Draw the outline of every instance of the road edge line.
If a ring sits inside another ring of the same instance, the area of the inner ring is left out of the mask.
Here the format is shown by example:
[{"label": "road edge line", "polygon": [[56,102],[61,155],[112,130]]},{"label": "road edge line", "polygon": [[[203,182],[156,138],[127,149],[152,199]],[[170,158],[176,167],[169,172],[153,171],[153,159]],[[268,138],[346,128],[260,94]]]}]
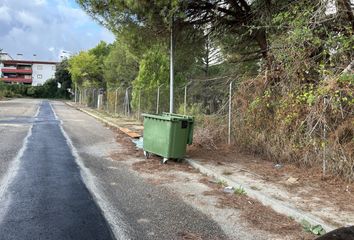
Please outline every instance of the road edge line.
[{"label": "road edge line", "polygon": [[[105,199],[105,194],[97,188],[94,180],[95,176],[91,172],[84,164],[79,153],[72,142],[70,138],[66,132],[63,127],[63,121],[58,118],[51,103],[49,103],[56,119],[59,120],[59,127],[69,147],[71,152],[75,159],[76,163],[80,169],[80,174],[82,178],[85,185],[95,200],[100,209],[107,221],[113,234],[116,239],[129,240],[128,234],[129,233],[123,230],[129,228],[125,225],[122,225],[123,222],[120,213],[114,210],[116,214],[115,215],[111,214],[111,210],[114,209]],[[118,216],[121,218],[119,219],[114,216]]]}]

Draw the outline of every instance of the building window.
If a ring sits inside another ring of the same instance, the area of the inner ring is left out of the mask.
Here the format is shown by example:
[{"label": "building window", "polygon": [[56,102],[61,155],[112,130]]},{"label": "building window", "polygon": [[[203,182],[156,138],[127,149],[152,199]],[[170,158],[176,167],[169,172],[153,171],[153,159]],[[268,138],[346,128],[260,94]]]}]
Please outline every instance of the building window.
[{"label": "building window", "polygon": [[38,74],[37,77],[37,79],[42,79],[42,74]]},{"label": "building window", "polygon": [[42,65],[38,65],[37,68],[37,70],[42,70],[43,68],[43,66]]}]

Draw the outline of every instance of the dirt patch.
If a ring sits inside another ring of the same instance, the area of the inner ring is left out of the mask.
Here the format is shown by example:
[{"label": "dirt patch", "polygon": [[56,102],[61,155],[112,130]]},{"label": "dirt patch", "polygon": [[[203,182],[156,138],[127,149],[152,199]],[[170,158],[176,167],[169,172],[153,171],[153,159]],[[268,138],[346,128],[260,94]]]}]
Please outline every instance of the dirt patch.
[{"label": "dirt patch", "polygon": [[198,173],[198,171],[188,164],[189,163],[183,162],[167,161],[167,163],[163,164],[160,162],[161,158],[154,156],[150,158],[142,161],[137,162],[133,164],[133,169],[137,171],[144,172],[152,174],[153,173],[171,171],[181,171],[185,172]]},{"label": "dirt patch", "polygon": [[[115,160],[122,161],[128,160],[127,156],[141,158],[145,157],[144,156],[143,151],[137,148],[133,142],[132,142],[131,138],[124,133],[119,130],[115,128],[110,127],[111,130],[115,132],[116,136],[116,141],[121,145],[121,149],[117,152],[112,153],[110,157]],[[108,127],[108,125],[105,126]]]},{"label": "dirt patch", "polygon": [[[330,202],[341,210],[346,211],[354,211],[354,205],[348,203],[354,202],[354,183],[349,183],[338,177],[328,175],[326,178],[323,178],[321,169],[317,167],[307,168],[289,163],[281,164],[279,168],[274,166],[278,163],[275,161],[271,161],[237,151],[233,150],[228,146],[222,146],[216,151],[210,151],[193,146],[189,148],[188,153],[190,157],[201,161],[213,163],[217,165],[222,165],[227,166],[232,163],[236,163],[242,166],[243,170],[261,179],[280,185],[293,192],[297,192],[299,196],[305,199],[309,199],[315,196],[323,201]],[[289,177],[297,179],[296,183],[292,184],[288,184]]]},{"label": "dirt patch", "polygon": [[[291,239],[313,239],[313,236],[303,232],[300,225],[291,219],[276,213],[271,209],[244,195],[227,194],[223,192],[223,188],[218,183],[207,177],[201,177],[200,182],[208,186],[210,190],[203,193],[205,195],[209,195],[217,198],[218,202],[217,208],[234,208],[240,210],[242,220],[248,223],[252,229],[257,229],[281,236],[291,236]],[[132,164],[133,169],[144,174],[148,183],[156,185],[163,185],[167,182],[176,181],[182,181],[177,172],[200,173],[185,162],[168,161],[167,164],[160,164],[161,157],[153,156],[149,159],[145,159],[142,150],[137,149],[131,139],[123,133],[116,131],[117,135],[116,140],[122,146],[119,152],[114,154],[112,158],[119,160],[123,160],[130,156],[139,159]],[[196,240],[203,239],[200,235],[193,233],[185,232],[181,232],[179,236],[181,240]],[[184,182],[189,177],[182,177]]]},{"label": "dirt patch", "polygon": [[[198,173],[198,171],[196,170],[185,161],[181,162],[177,162],[172,160],[168,161],[164,164],[161,163],[161,158],[157,156],[153,155],[148,158],[150,159],[145,159],[142,149],[138,149],[132,141],[131,138],[121,131],[114,128],[110,128],[116,133],[116,140],[121,146],[120,150],[111,154],[111,158],[115,160],[122,161],[128,160],[130,156],[131,157],[137,158],[142,160],[133,164],[133,169],[140,172],[150,173],[151,174],[159,172],[184,171],[182,172]],[[161,180],[152,180],[150,181],[156,183]]]},{"label": "dirt patch", "polygon": [[303,231],[301,226],[296,222],[292,219],[283,215],[277,213],[269,207],[263,205],[257,201],[251,198],[246,195],[239,195],[231,193],[225,193],[222,186],[209,178],[205,177],[205,178],[200,179],[200,182],[206,185],[213,190],[203,192],[204,195],[217,197],[219,201],[217,207],[222,208],[234,208],[239,209],[241,214],[241,218],[253,227],[262,230],[282,236],[291,236],[295,239],[311,240],[314,239],[314,236],[310,234]]}]

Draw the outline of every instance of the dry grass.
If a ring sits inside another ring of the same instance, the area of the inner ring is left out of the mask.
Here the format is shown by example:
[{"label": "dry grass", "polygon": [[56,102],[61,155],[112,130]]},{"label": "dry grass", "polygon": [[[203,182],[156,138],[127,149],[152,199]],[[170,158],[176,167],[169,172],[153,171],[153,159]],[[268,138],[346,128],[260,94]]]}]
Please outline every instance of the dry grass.
[{"label": "dry grass", "polygon": [[140,161],[133,164],[133,169],[137,171],[149,173],[151,174],[160,172],[169,171],[175,171],[192,172],[196,173],[197,172],[195,169],[185,162],[179,163],[171,160],[164,164],[160,163],[161,158],[152,156],[151,158]]},{"label": "dry grass", "polygon": [[[354,107],[353,98],[354,86],[349,83],[343,83],[334,78],[317,85],[308,85],[285,81],[280,81],[273,85],[261,77],[244,81],[240,84],[233,100],[234,111],[233,122],[233,140],[237,148],[269,159],[273,159],[277,162],[291,162],[304,168],[321,166],[325,155],[327,171],[330,175],[340,176],[349,181],[354,180]],[[212,116],[202,118],[195,131],[195,147],[208,150],[220,150],[222,144],[225,144],[227,137],[226,119],[217,119]]]},{"label": "dry grass", "polygon": [[193,139],[193,146],[209,150],[218,150],[220,146],[220,143],[224,143],[225,141],[225,134],[227,130],[227,127],[224,121],[222,121],[219,117],[215,116],[208,116],[204,115],[206,116],[200,117],[199,123],[198,121],[196,125],[199,126],[195,129]]},{"label": "dry grass", "polygon": [[[315,196],[331,203],[343,211],[353,211],[354,208],[350,202],[354,202],[354,183],[349,183],[339,176],[329,175],[325,178],[322,177],[322,169],[319,167],[304,168],[293,164],[284,164],[279,169],[274,167],[274,162],[263,159],[253,155],[231,150],[220,152],[209,151],[195,148],[191,148],[189,151],[190,157],[198,159],[203,159],[209,162],[213,162],[217,165],[222,165],[227,167],[229,163],[236,163],[249,173],[253,175],[258,179],[281,185],[288,189],[289,191],[296,192],[305,199],[310,199]],[[289,177],[297,178],[298,180],[297,184],[287,186],[286,181]],[[306,188],[311,188],[311,191],[302,191]]]}]

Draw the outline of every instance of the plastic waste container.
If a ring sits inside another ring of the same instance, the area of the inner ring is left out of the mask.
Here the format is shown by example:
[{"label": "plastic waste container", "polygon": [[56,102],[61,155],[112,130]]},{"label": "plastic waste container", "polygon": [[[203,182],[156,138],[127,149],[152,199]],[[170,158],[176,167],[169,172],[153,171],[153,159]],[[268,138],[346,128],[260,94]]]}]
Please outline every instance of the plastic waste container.
[{"label": "plastic waste container", "polygon": [[187,144],[192,144],[193,138],[194,119],[193,117],[175,114],[164,113],[161,115],[143,114],[144,120],[143,147],[145,154],[148,158],[150,153],[163,157],[163,163],[169,159],[182,159],[185,157]]}]

